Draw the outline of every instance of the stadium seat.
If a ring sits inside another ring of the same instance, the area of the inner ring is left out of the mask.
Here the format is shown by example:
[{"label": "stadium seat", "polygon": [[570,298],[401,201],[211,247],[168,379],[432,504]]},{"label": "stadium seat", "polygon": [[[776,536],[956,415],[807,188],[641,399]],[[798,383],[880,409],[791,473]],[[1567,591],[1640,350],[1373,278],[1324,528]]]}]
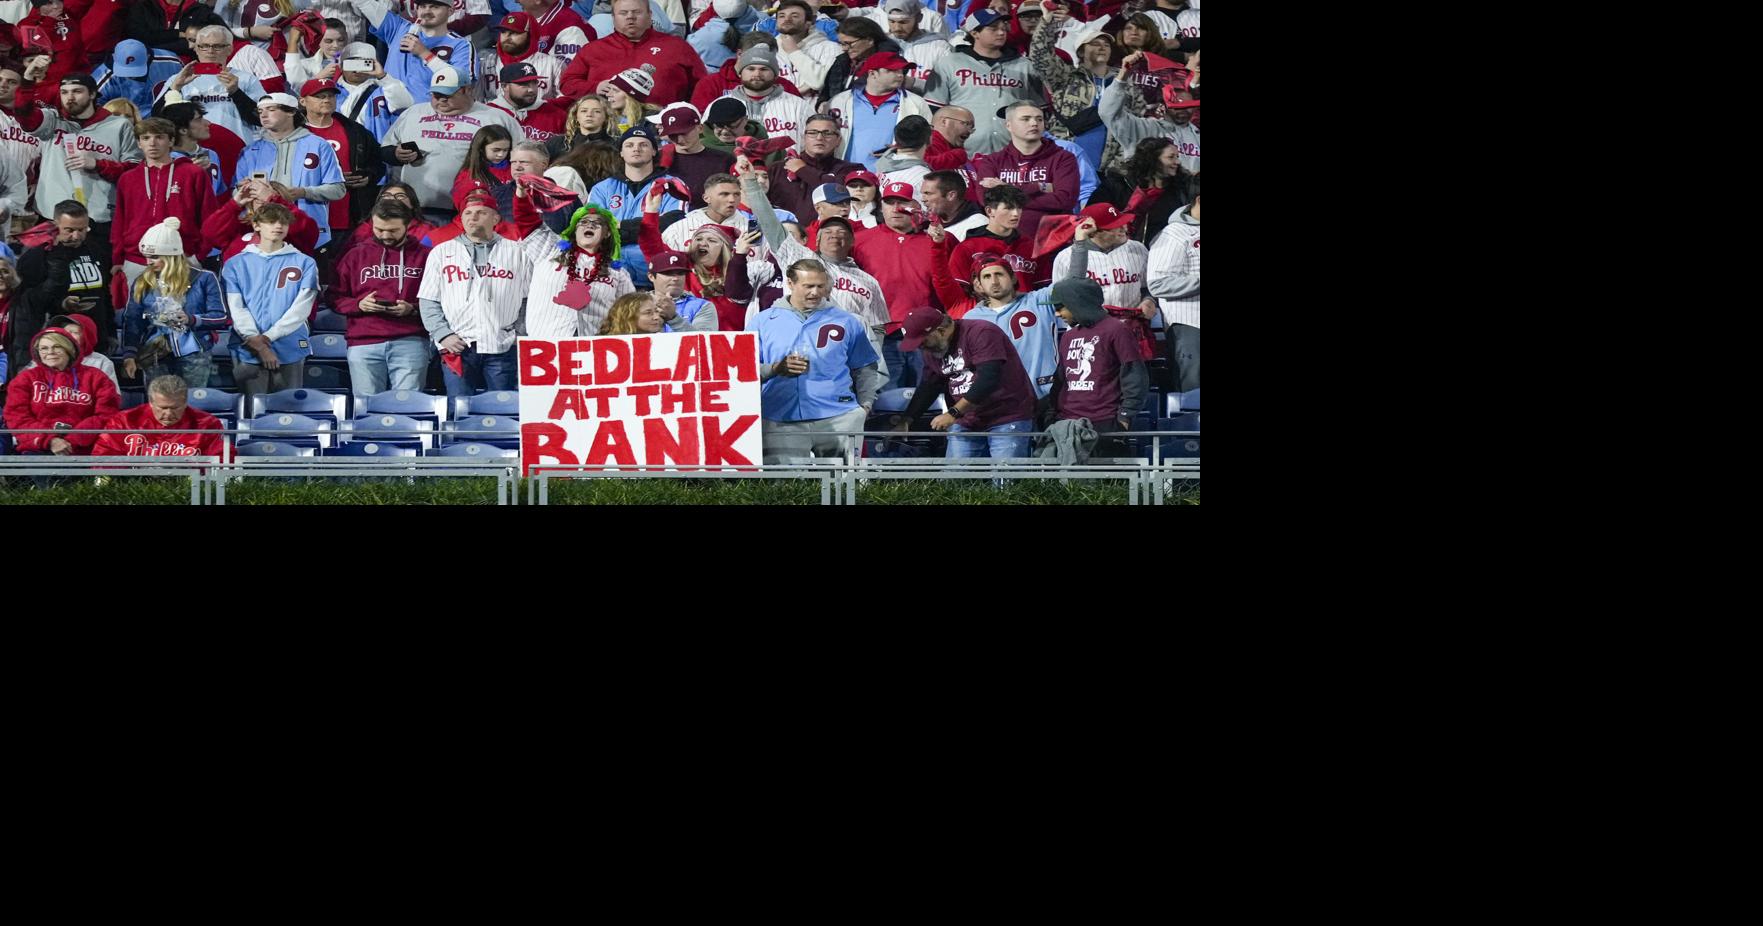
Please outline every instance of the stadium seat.
[{"label": "stadium seat", "polygon": [[[1162,455],[1164,460],[1196,459],[1200,458],[1200,439],[1195,437],[1163,437],[1157,438],[1162,448]],[[1200,431],[1200,413],[1186,413],[1175,417],[1158,419],[1155,430],[1160,431]]]},{"label": "stadium seat", "polygon": [[257,440],[242,442],[236,446],[236,457],[309,457],[317,455],[317,448],[312,446],[304,446],[276,441]]},{"label": "stadium seat", "polygon": [[120,408],[126,411],[146,403],[145,390],[125,389],[120,391]]},{"label": "stadium seat", "polygon": [[304,388],[313,389],[329,393],[350,393],[350,376],[347,366],[328,363],[317,363],[308,361],[304,369]]},{"label": "stadium seat", "polygon": [[508,417],[518,420],[519,414],[518,392],[512,390],[486,391],[478,395],[457,397],[453,401],[453,419],[460,420],[473,416],[492,415]]},{"label": "stadium seat", "polygon": [[335,449],[325,451],[325,457],[415,457],[419,455],[419,448],[412,446],[402,446],[371,441],[345,442]]},{"label": "stadium seat", "polygon": [[1200,411],[1200,388],[1183,393],[1171,392],[1166,396],[1166,403],[1165,414],[1172,417],[1179,415],[1184,412],[1195,412]]},{"label": "stadium seat", "polygon": [[256,438],[272,438],[279,442],[307,446],[331,447],[334,443],[335,422],[289,413],[273,413],[237,422],[241,440]]},{"label": "stadium seat", "polygon": [[328,309],[321,309],[314,314],[312,318],[311,330],[315,333],[322,332],[345,332],[348,318]]},{"label": "stadium seat", "polygon": [[243,397],[239,394],[210,387],[193,387],[188,390],[188,405],[217,417],[222,423],[224,428],[232,429],[240,416],[240,407]]},{"label": "stadium seat", "polygon": [[333,429],[348,417],[350,398],[346,393],[341,395],[304,388],[298,388],[249,396],[244,404],[242,418],[253,418],[272,413],[296,413],[329,422]]},{"label": "stadium seat", "polygon": [[473,416],[446,424],[443,434],[443,443],[452,443],[460,441],[479,441],[499,447],[519,449],[519,422],[512,418],[489,416]]},{"label": "stadium seat", "polygon": [[[908,406],[916,390],[915,386],[880,390],[871,414],[903,412]],[[944,411],[944,398],[939,394],[931,403],[930,410],[934,412]]]},{"label": "stadium seat", "polygon": [[309,341],[312,350],[311,359],[326,361],[347,361],[347,346],[345,337],[338,332],[314,333]]},{"label": "stadium seat", "polygon": [[218,360],[225,360],[230,362],[233,357],[230,347],[230,338],[224,336],[217,339],[213,346],[210,349],[211,356]]},{"label": "stadium seat", "polygon": [[391,414],[404,415],[420,421],[433,421],[438,426],[440,422],[448,419],[448,398],[443,395],[433,395],[411,390],[389,390],[365,398],[355,410],[357,417],[372,414]]},{"label": "stadium seat", "polygon": [[462,441],[445,445],[436,451],[431,451],[430,456],[481,458],[518,458],[519,452],[517,448],[503,447],[487,443],[468,441]]},{"label": "stadium seat", "polygon": [[366,442],[376,442],[389,445],[413,446],[425,449],[434,446],[437,423],[432,421],[421,421],[408,416],[380,413],[342,422],[339,434],[340,440],[345,443]]}]

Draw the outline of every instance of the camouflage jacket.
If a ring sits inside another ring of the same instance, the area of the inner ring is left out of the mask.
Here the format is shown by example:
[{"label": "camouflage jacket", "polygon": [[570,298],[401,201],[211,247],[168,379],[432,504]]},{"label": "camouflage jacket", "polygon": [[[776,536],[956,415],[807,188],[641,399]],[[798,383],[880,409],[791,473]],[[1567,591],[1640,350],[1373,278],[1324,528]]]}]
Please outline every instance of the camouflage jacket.
[{"label": "camouflage jacket", "polygon": [[[1048,17],[1043,17],[1032,38],[1029,55],[1031,65],[1040,76],[1053,105],[1054,113],[1050,130],[1057,137],[1069,140],[1075,135],[1089,130],[1101,122],[1097,109],[1100,92],[1089,74],[1058,57],[1054,50],[1058,32]],[[1118,173],[1125,160],[1116,141],[1110,136],[1103,150],[1101,170]],[[1144,102],[1141,95],[1135,94],[1128,98],[1126,108],[1132,115],[1144,115]]]}]

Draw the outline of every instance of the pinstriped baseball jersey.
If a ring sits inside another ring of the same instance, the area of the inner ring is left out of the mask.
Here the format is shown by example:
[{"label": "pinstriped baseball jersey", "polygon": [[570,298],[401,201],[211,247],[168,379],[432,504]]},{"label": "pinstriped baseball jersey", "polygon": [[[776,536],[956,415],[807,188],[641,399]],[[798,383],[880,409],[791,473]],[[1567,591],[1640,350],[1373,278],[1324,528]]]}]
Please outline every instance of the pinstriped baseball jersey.
[{"label": "pinstriped baseball jersey", "polygon": [[[1088,257],[1087,275],[1102,288],[1104,305],[1134,307],[1147,295],[1144,288],[1149,252],[1142,243],[1130,240],[1105,253],[1092,247]],[[1066,247],[1054,259],[1052,279],[1056,281],[1070,277],[1071,249]]]}]

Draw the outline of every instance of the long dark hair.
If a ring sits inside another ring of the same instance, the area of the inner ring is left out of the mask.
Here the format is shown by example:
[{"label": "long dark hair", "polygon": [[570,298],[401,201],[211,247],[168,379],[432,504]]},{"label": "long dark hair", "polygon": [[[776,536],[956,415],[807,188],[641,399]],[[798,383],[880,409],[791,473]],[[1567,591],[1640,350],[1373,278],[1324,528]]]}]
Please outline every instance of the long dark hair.
[{"label": "long dark hair", "polygon": [[591,188],[604,179],[617,173],[622,173],[623,163],[618,149],[606,144],[593,142],[574,147],[552,163],[552,167],[565,166],[575,170],[587,187]]},{"label": "long dark hair", "polygon": [[1133,189],[1156,187],[1175,189],[1182,178],[1180,171],[1169,179],[1161,176],[1161,153],[1175,142],[1166,136],[1156,136],[1140,140],[1127,161],[1123,172]]},{"label": "long dark hair", "polygon": [[485,150],[489,144],[499,141],[508,141],[512,150],[514,140],[507,130],[498,125],[490,124],[478,129],[473,137],[464,166],[464,171],[474,179],[487,185],[502,182],[489,173],[487,166],[488,162],[485,156]]},{"label": "long dark hair", "polygon": [[1151,19],[1146,13],[1141,12],[1133,15],[1126,20],[1126,24],[1132,25],[1148,33],[1145,45],[1139,51],[1162,55],[1166,53],[1166,46],[1162,38],[1160,30],[1155,20]]}]

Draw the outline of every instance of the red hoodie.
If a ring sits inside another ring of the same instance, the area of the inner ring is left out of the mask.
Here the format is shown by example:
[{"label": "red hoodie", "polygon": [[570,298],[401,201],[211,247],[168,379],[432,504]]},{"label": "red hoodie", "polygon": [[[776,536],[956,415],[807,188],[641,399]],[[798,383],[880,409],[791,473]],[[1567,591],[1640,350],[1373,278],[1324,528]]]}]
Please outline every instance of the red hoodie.
[{"label": "red hoodie", "polygon": [[[52,428],[58,423],[66,423],[75,428],[97,427],[97,422],[120,411],[120,396],[116,387],[103,371],[79,362],[87,352],[82,345],[68,370],[53,370],[41,364],[19,371],[7,385],[4,418],[8,429]],[[16,434],[13,439],[19,452],[47,452],[55,434]],[[68,434],[66,438],[78,454],[88,453],[97,435]],[[72,341],[78,340],[64,328],[45,328],[32,338],[30,354],[35,355],[35,344],[45,333],[58,333]]]},{"label": "red hoodie", "polygon": [[90,9],[84,16],[75,16],[80,22],[84,46],[89,49],[100,49],[109,50],[125,38],[125,19],[129,4],[128,0],[93,0]]},{"label": "red hoodie", "polygon": [[400,247],[388,248],[375,239],[353,246],[336,265],[337,282],[331,291],[335,312],[348,317],[346,339],[349,346],[364,346],[401,338],[427,335],[419,313],[401,317],[381,312],[364,312],[358,307],[362,298],[371,294],[380,303],[402,301],[418,306],[418,293],[430,248],[408,235]]},{"label": "red hoodie", "polygon": [[1036,259],[1033,254],[1033,239],[1018,233],[1009,240],[993,236],[983,224],[969,231],[964,240],[955,244],[947,261],[947,268],[956,280],[971,281],[973,265],[980,252],[989,251],[1003,254],[1016,272],[1019,291],[1025,293],[1045,284],[1050,275],[1052,259]]},{"label": "red hoodie", "polygon": [[[690,103],[701,112],[714,100],[742,86],[741,80],[735,70],[736,58],[724,62],[718,71],[698,81]],[[776,82],[789,94],[801,96],[799,89],[790,81],[780,77]]]},{"label": "red hoodie", "polygon": [[55,85],[58,95],[60,79],[63,75],[77,71],[90,71],[85,62],[85,44],[79,17],[90,6],[90,0],[73,0],[66,5],[61,17],[53,20],[46,17],[38,10],[22,18],[14,30],[20,41],[21,51],[25,50],[25,36],[32,34],[47,37],[52,57],[43,84]]},{"label": "red hoodie", "polygon": [[[1019,234],[1032,242],[1041,221],[1048,214],[1071,213],[1076,210],[1080,178],[1076,157],[1047,139],[1033,154],[1023,155],[1012,142],[996,152],[975,157],[972,168],[980,179],[995,177],[1022,190],[1028,197],[1019,228]],[[1042,192],[1041,183],[1051,184],[1050,192]]]},{"label": "red hoodie", "polygon": [[[199,409],[187,405],[183,416],[171,427],[161,426],[155,417],[152,405],[147,403],[105,418],[99,427],[132,433],[100,435],[91,451],[92,455],[139,456],[206,456],[221,457],[226,442],[219,419]],[[197,429],[210,432],[202,434],[170,434],[157,432]]]},{"label": "red hoodie", "polygon": [[210,173],[185,157],[166,167],[152,167],[144,163],[134,165],[122,174],[117,183],[112,228],[112,265],[130,262],[144,265],[149,260],[138,251],[142,234],[171,215],[180,219],[179,233],[186,256],[199,258],[208,252],[202,245],[202,224],[212,210],[214,197]]},{"label": "red hoodie", "polygon": [[708,74],[696,51],[684,40],[651,29],[635,43],[616,31],[585,46],[563,72],[561,94],[575,99],[593,93],[600,82],[611,79],[624,70],[647,64],[655,66],[654,89],[647,99],[662,103],[689,99],[689,92],[697,82],[707,80]]},{"label": "red hoodie", "polygon": [[[241,216],[241,207],[228,196],[216,200],[202,226],[204,254],[209,249],[220,249],[222,262],[235,256],[256,239],[251,225]],[[318,228],[314,220],[292,204],[278,197],[273,201],[288,207],[294,216],[287,235],[287,242],[306,255],[312,256],[317,246]]]}]

